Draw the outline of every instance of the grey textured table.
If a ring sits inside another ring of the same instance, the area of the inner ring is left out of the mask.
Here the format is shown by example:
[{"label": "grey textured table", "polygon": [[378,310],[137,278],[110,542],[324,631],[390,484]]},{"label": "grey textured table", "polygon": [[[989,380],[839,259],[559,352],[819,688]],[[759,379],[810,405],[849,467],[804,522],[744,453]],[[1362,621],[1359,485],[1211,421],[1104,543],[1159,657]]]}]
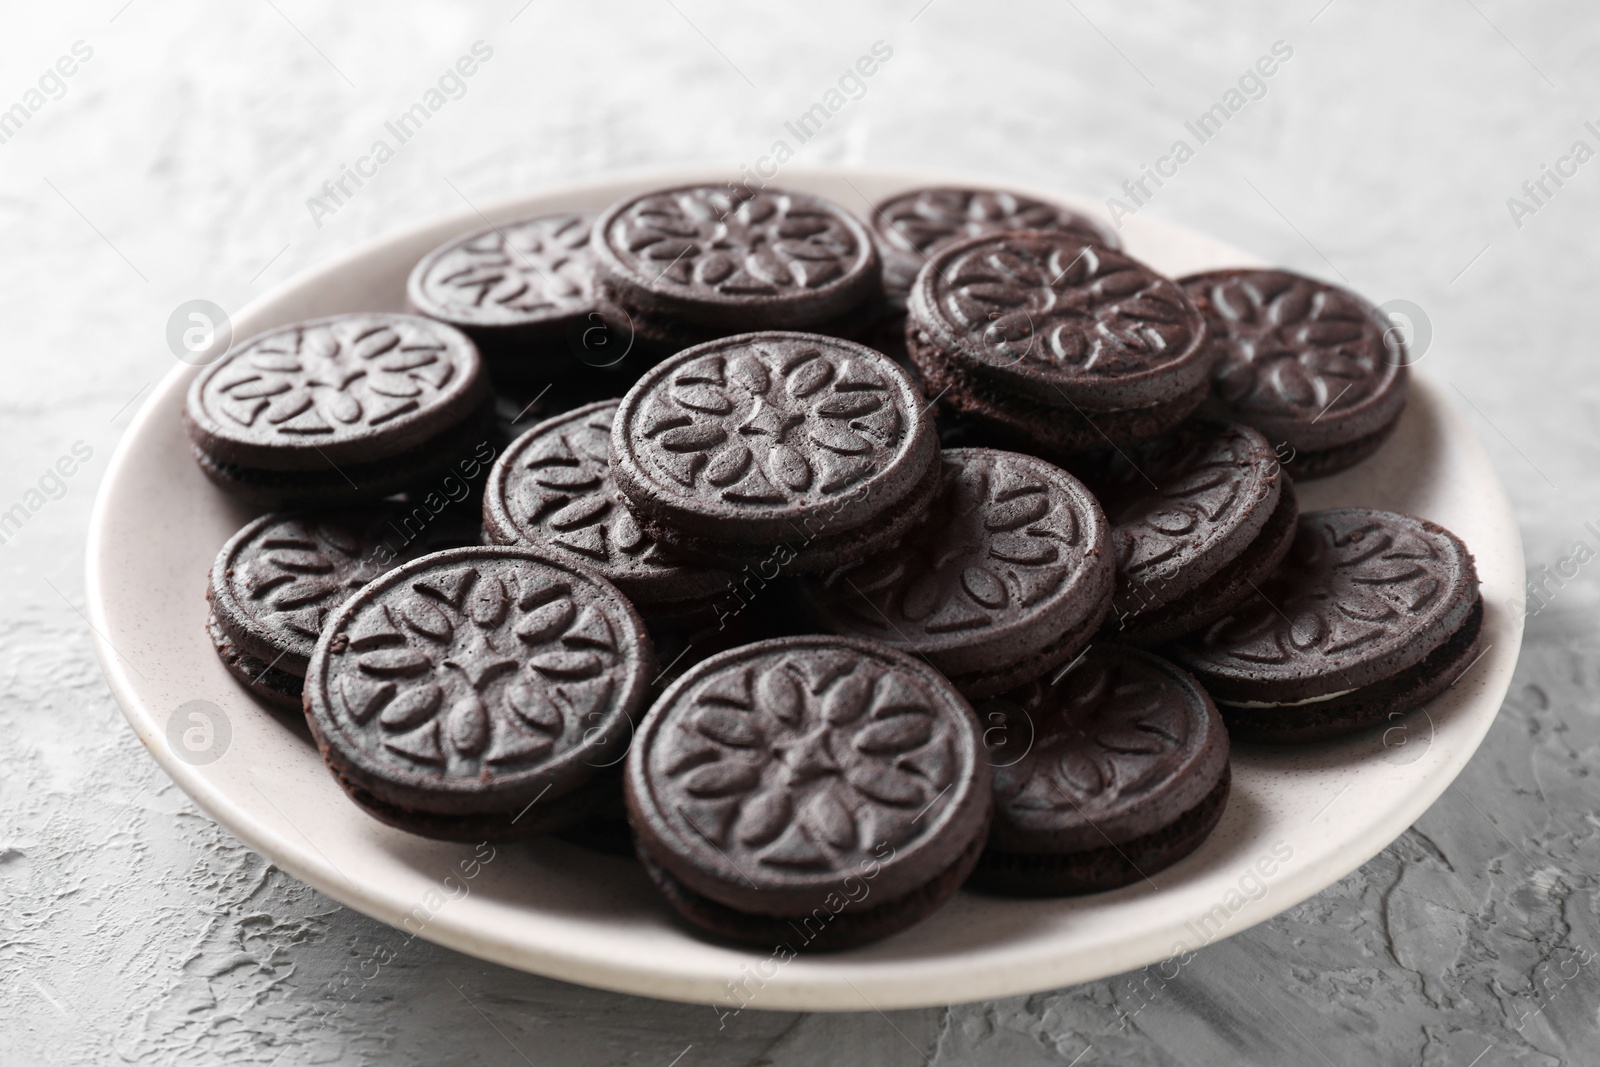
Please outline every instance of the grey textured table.
[{"label": "grey textured table", "polygon": [[[1539,1064],[1600,1062],[1600,917],[1594,875],[1600,733],[1593,519],[1600,519],[1593,345],[1600,209],[1600,25],[1587,4],[1498,0],[1248,0],[1223,24],[1193,3],[824,2],[761,11],[713,0],[312,3],[307,0],[97,0],[8,11],[0,61],[0,134],[0,302],[6,374],[0,512],[22,504],[27,521],[0,528],[0,728],[8,740],[0,807],[0,1063],[771,1064]],[[945,1009],[828,1017],[744,1012],[721,1027],[713,1010],[611,995],[509,971],[417,941],[375,980],[341,985],[386,929],[281,874],[200,813],[135,742],[100,679],[83,616],[83,531],[108,457],[147,387],[172,366],[165,323],[180,302],[203,296],[230,308],[398,223],[528,188],[651,164],[755,164],[783,138],[796,164],[924,165],[1070,189],[1203,229],[1293,267],[1424,308],[1433,335],[1420,369],[1445,384],[1489,446],[1519,511],[1532,574],[1545,576],[1510,697],[1475,761],[1419,824],[1360,871],[1274,920],[1208,948],[1171,983],[1149,971],[1037,996]],[[480,39],[493,54],[374,177],[333,201],[323,191]],[[1141,176],[1278,41],[1292,51],[1220,130],[1140,204],[1122,186]],[[804,145],[785,130],[878,42],[893,53]]]}]

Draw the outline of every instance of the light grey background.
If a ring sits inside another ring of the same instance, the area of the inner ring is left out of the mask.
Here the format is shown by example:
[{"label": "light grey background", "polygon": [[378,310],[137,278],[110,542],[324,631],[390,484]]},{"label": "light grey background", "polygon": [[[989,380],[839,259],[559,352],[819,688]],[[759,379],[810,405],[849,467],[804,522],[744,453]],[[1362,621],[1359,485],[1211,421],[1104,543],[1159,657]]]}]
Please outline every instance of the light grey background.
[{"label": "light grey background", "polygon": [[[1590,161],[1517,226],[1506,201],[1580,139],[1600,150],[1600,27],[1589,4],[1500,0],[1253,0],[1222,4],[931,0],[763,5],[697,0],[314,3],[310,0],[119,0],[27,5],[11,0],[0,36],[0,109],[17,102],[79,40],[94,54],[0,151],[0,341],[5,357],[0,505],[43,503],[0,550],[0,737],[0,1063],[769,1064],[1555,1064],[1599,1060],[1596,868],[1600,567],[1580,567],[1533,618],[1508,704],[1467,773],[1414,828],[1361,871],[1269,923],[1212,946],[1167,985],[1136,974],[1053,993],[958,1008],[836,1016],[744,1013],[720,1028],[712,1010],[603,994],[498,968],[417,941],[376,980],[334,992],[387,929],[293,882],[202,816],[134,741],[97,673],[83,616],[83,533],[104,467],[137,402],[174,361],[165,342],[168,314],[195,297],[234,309],[286,278],[399,224],[529,188],[655,164],[753,162],[877,40],[894,55],[793,163],[939,167],[1111,197],[1280,39],[1294,56],[1144,209],[1383,300],[1408,299],[1425,308],[1435,334],[1420,369],[1447,385],[1491,450],[1520,513],[1532,573],[1600,540],[1595,378],[1600,161]],[[305,203],[480,38],[494,55],[418,136],[319,228]],[[72,477],[27,495],[76,441],[93,455]]]}]

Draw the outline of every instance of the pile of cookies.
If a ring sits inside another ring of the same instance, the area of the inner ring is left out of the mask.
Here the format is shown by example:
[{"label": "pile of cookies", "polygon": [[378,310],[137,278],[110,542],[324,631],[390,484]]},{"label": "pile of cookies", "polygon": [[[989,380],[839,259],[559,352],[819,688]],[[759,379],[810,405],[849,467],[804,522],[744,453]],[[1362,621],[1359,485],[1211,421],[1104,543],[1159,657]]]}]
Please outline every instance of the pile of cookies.
[{"label": "pile of cookies", "polygon": [[528,218],[460,236],[416,264],[406,291],[409,314],[357,313],[292,324],[245,340],[194,379],[184,416],[199,467],[221,490],[267,510],[224,545],[209,575],[210,637],[227,668],[264,701],[302,712],[329,768],[354,802],[388,825],[463,842],[547,834],[637,857],[670,905],[700,931],[760,947],[845,948],[906,929],[961,888],[1023,896],[1098,892],[1142,880],[1193,851],[1220,820],[1229,795],[1229,742],[1309,743],[1372,727],[1441,693],[1478,655],[1482,608],[1471,554],[1456,536],[1428,521],[1371,509],[1300,513],[1294,483],[1350,468],[1383,446],[1406,404],[1406,352],[1358,295],[1284,270],[1236,269],[1169,279],[1120,248],[1115,234],[1062,206],[987,189],[911,189],[857,217],[823,198],[771,188],[704,185],[632,195],[601,213]]}]

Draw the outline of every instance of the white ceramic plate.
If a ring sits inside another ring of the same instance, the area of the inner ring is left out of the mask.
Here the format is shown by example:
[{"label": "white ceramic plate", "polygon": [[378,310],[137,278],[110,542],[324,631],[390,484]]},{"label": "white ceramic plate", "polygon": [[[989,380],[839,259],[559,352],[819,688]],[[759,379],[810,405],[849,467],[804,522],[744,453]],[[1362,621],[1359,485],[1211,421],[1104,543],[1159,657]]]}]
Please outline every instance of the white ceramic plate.
[{"label": "white ceramic plate", "polygon": [[[1161,971],[1170,978],[1202,943],[1237,933],[1320,891],[1375,855],[1423,813],[1464,767],[1488,729],[1510,684],[1522,623],[1510,609],[1525,581],[1519,533],[1506,496],[1480,444],[1423,367],[1398,431],[1377,456],[1347,474],[1302,487],[1304,509],[1360,503],[1425,516],[1459,533],[1475,553],[1483,584],[1487,652],[1447,694],[1386,732],[1294,751],[1236,750],[1232,796],[1219,827],[1197,852],[1147,883],[1073,900],[1009,901],[962,893],[928,922],[862,950],[776,962],[767,954],[708,944],[676,925],[635,864],[553,841],[481,851],[411,836],[372,821],[345,798],[302,731],[259,704],[223,670],[204,633],[206,573],[221,544],[251,516],[207,483],[191,460],[179,412],[196,367],[175,367],[141,410],[113,458],[94,513],[86,562],[89,609],[104,672],[132,727],[167,772],[206,812],[293,876],[388,924],[484,959],[569,981],[654,997],[765,1009],[860,1010],[944,1004],[1038,991],[1111,975],[1175,956]],[[400,309],[409,266],[444,239],[483,223],[472,211],[402,230],[278,288],[236,315],[235,338],[294,320],[345,311]],[[1215,240],[1135,215],[1122,231],[1129,251],[1170,274],[1256,262]],[[634,190],[686,180],[724,181],[721,175],[658,173],[516,198],[484,210],[495,221],[555,210],[597,209]],[[784,173],[783,184],[828,196],[858,212],[900,188],[952,180],[947,176],[869,171]],[[225,718],[210,738],[187,711],[178,725],[199,730],[186,740],[168,724],[182,704],[208,700]],[[192,749],[221,755],[202,764]]]}]

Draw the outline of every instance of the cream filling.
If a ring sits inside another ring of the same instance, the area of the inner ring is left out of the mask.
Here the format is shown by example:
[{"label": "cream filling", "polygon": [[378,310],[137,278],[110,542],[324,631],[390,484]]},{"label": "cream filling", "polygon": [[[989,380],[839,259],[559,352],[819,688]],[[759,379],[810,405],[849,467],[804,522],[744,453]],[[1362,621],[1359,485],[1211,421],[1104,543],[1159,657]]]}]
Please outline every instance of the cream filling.
[{"label": "cream filling", "polygon": [[1288,702],[1239,701],[1216,700],[1217,704],[1246,709],[1263,709],[1296,707],[1329,701],[1357,691],[1355,688],[1329,694],[1308,698],[1298,701]]}]

